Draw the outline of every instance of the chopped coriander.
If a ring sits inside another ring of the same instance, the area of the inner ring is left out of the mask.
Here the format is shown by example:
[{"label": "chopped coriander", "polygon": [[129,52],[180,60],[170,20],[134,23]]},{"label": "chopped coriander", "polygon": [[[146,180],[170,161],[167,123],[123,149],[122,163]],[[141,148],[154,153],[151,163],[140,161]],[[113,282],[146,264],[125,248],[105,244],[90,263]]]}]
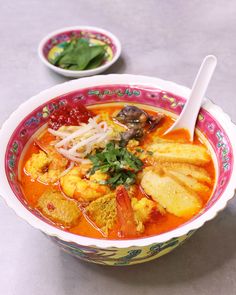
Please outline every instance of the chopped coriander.
[{"label": "chopped coriander", "polygon": [[93,166],[91,170],[90,169],[90,174],[94,174],[98,170],[105,173],[109,173],[110,178],[104,182],[107,184],[112,188],[116,188],[119,185],[123,185],[128,186],[135,183],[136,177],[136,173],[142,169],[143,165],[142,161],[134,155],[125,148],[118,146],[113,142],[107,144],[105,149],[103,151],[99,151],[94,155],[90,156],[89,158],[92,162]]}]

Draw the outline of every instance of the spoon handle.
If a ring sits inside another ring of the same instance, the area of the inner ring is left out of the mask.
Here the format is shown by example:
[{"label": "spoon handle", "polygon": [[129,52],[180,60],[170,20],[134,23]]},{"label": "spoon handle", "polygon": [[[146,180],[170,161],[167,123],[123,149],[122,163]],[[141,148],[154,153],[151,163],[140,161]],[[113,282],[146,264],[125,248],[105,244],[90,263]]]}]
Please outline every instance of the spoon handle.
[{"label": "spoon handle", "polygon": [[194,133],[195,126],[197,118],[202,102],[204,96],[209,83],[217,63],[216,57],[212,55],[207,55],[203,61],[193,84],[189,99],[187,101],[179,117],[176,121],[165,134],[169,133],[170,131],[175,130],[181,128],[187,129],[190,134],[190,141],[193,141]]}]

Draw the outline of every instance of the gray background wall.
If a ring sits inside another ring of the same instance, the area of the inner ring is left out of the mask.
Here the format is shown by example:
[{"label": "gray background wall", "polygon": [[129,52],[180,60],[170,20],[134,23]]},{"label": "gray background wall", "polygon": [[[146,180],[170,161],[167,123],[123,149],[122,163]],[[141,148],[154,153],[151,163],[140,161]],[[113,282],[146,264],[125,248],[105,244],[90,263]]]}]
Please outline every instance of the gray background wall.
[{"label": "gray background wall", "polygon": [[[170,80],[190,87],[202,58],[211,52],[218,57],[218,66],[208,90],[207,95],[236,121],[235,95],[236,61],[235,55],[236,51],[236,1],[182,0],[157,1],[151,0],[142,1],[129,0],[123,1],[113,0],[58,0],[42,1],[36,0],[6,1],[0,0],[0,125],[19,104],[38,92],[51,86],[67,80],[44,68],[37,56],[37,47],[41,38],[51,31],[65,26],[78,25],[93,25],[102,27],[111,31],[119,37],[123,46],[122,59],[105,73],[127,73],[148,75]],[[75,294],[164,294],[181,294],[185,295],[202,294],[236,294],[236,201],[232,200],[224,211],[198,231],[188,242],[173,252],[155,261],[141,265],[123,268],[108,268],[81,262],[62,252],[40,233],[18,218],[0,198],[0,294],[8,295]]]}]

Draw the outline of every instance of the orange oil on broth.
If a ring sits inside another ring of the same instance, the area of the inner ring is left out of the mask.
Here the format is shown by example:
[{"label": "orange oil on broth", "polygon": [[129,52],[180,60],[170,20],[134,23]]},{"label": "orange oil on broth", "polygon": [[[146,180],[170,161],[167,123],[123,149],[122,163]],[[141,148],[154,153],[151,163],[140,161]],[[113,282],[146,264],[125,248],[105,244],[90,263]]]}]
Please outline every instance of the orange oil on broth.
[{"label": "orange oil on broth", "polygon": [[[32,180],[30,176],[25,173],[24,166],[33,153],[37,153],[40,149],[33,141],[28,147],[23,156],[20,174],[20,183],[27,204],[32,208],[37,210],[37,201],[44,191],[50,189],[61,191],[59,183],[48,185]],[[178,227],[190,219],[188,218],[178,217],[172,214],[166,212],[164,216],[159,213],[155,214],[145,225],[145,231],[136,238],[157,235],[169,231]],[[175,131],[170,134],[163,136],[164,132],[173,124],[174,120],[168,116],[165,116],[158,126],[158,128],[151,133],[147,134],[140,144],[139,148],[144,148],[157,136],[162,138],[169,139],[183,140],[185,143],[189,143],[189,137],[187,132],[183,129]],[[87,219],[84,215],[82,215],[77,225],[65,230],[72,233],[93,238],[105,238],[95,225]],[[105,108],[111,117],[114,112],[116,112],[121,109],[124,105],[111,106],[93,106],[92,109],[95,114],[103,113]],[[209,192],[199,195],[204,207],[210,197],[213,189],[214,181],[212,181]],[[215,171],[213,162],[211,158],[211,162],[205,166],[203,166],[207,171],[212,179],[215,180]],[[46,131],[40,137],[40,141],[47,144],[56,138]],[[118,227],[116,223],[114,227],[109,233],[108,239],[120,239],[118,232]],[[137,198],[140,199],[147,196],[139,186],[138,189]],[[199,145],[204,145],[196,134],[193,143]],[[155,111],[146,110],[151,115],[156,115]],[[60,227],[60,226],[54,223],[55,226]],[[145,109],[144,105],[143,109]]]}]

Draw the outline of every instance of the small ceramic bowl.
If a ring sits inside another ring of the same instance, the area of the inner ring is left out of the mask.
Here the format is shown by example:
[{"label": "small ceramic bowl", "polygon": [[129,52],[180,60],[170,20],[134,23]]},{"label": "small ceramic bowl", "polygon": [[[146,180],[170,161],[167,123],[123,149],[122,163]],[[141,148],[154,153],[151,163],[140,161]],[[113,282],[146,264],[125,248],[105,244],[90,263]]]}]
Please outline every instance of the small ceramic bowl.
[{"label": "small ceramic bowl", "polygon": [[[116,36],[109,32],[103,29],[95,27],[85,26],[76,26],[72,27],[68,27],[57,30],[49,34],[43,38],[39,45],[38,49],[38,53],[41,61],[49,68],[61,75],[68,77],[72,77],[76,78],[95,75],[100,73],[104,71],[117,61],[121,53],[121,46],[120,42]],[[98,67],[93,69],[80,71],[63,69],[59,67],[55,66],[49,62],[48,58],[49,54],[51,58],[55,57],[62,50],[59,44],[71,40],[72,37],[82,37],[90,40],[90,43],[98,45],[106,45],[106,51],[107,57],[104,63]]]},{"label": "small ceramic bowl", "polygon": [[236,167],[235,163],[236,149],[236,129],[228,116],[217,106],[208,100],[206,100],[200,111],[197,123],[197,131],[202,140],[208,145],[213,157],[216,173],[216,184],[211,198],[199,214],[187,222],[175,229],[162,234],[145,238],[126,240],[113,240],[97,239],[76,235],[55,227],[29,207],[24,200],[19,182],[17,181],[19,160],[24,147],[35,132],[47,122],[51,113],[65,104],[71,104],[78,101],[86,105],[97,104],[106,104],[116,101],[144,104],[154,107],[163,112],[175,117],[179,115],[189,95],[190,90],[174,83],[144,76],[124,75],[109,75],[78,79],[58,85],[42,92],[28,100],[17,109],[4,124],[0,131],[0,193],[11,208],[22,218],[34,227],[41,230],[65,251],[84,260],[105,265],[128,265],[145,262],[159,257],[169,252],[181,244],[207,221],[215,217],[217,213],[225,207],[228,200],[233,197],[236,184]]}]

